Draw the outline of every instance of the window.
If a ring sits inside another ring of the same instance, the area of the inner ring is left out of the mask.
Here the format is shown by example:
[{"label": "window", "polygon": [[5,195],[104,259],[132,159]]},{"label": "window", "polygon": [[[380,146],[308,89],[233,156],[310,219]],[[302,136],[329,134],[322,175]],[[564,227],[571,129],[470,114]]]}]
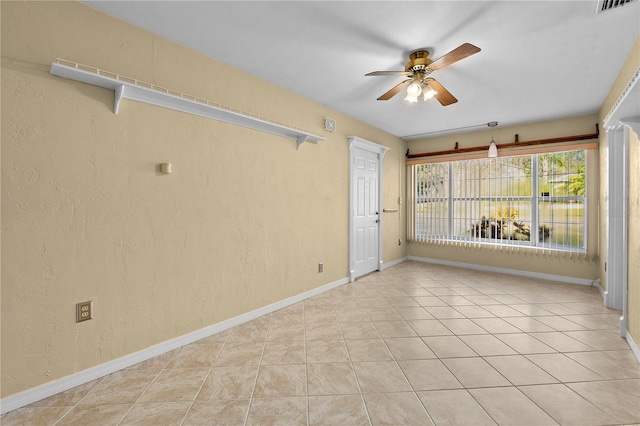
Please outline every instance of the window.
[{"label": "window", "polygon": [[411,166],[415,194],[413,214],[413,238],[418,241],[444,240],[540,247],[559,250],[586,251],[586,150],[568,151],[514,156],[419,164]]}]

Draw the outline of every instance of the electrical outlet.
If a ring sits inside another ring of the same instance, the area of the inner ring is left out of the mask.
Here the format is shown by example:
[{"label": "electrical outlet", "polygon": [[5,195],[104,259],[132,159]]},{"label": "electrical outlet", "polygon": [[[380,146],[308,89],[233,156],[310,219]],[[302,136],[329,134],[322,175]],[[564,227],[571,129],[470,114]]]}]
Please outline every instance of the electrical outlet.
[{"label": "electrical outlet", "polygon": [[323,263],[319,263],[318,266],[318,273],[322,273],[324,269],[324,265]]},{"label": "electrical outlet", "polygon": [[92,319],[92,301],[85,301],[87,302],[76,303],[76,322],[80,322]]}]

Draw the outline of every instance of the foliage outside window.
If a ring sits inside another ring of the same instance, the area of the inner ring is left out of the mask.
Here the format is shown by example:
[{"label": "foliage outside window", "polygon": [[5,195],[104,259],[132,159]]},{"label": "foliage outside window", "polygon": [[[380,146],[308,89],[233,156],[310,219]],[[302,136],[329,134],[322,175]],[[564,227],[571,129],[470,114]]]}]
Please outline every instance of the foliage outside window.
[{"label": "foliage outside window", "polygon": [[414,238],[419,241],[438,240],[457,240],[510,245],[522,245],[574,251],[586,249],[586,150],[576,150],[539,154],[421,164],[413,166],[413,180],[415,187],[414,218]]}]

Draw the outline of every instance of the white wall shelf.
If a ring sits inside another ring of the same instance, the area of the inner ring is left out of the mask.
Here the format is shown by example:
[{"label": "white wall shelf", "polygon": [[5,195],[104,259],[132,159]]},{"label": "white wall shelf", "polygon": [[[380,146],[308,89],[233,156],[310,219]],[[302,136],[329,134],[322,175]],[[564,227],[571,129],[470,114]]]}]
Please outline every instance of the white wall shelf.
[{"label": "white wall shelf", "polygon": [[51,65],[50,73],[57,76],[109,89],[114,90],[114,113],[117,114],[122,99],[129,99],[208,118],[233,124],[276,135],[296,139],[298,149],[305,142],[317,143],[325,140],[324,137],[244,112],[175,91],[119,75],[106,71],[59,59]]}]

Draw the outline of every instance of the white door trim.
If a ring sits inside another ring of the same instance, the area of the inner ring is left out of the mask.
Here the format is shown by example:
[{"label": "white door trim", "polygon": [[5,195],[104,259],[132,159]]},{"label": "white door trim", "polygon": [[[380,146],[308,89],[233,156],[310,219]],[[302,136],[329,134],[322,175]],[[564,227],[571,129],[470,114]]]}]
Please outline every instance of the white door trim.
[{"label": "white door trim", "polygon": [[[384,154],[391,148],[354,136],[348,136],[350,155],[350,165],[349,169],[350,173],[350,177],[349,181],[350,187],[349,216],[349,282],[353,282],[357,278],[355,275],[355,256],[354,225],[353,214],[355,206],[354,181],[355,168],[354,167],[354,149],[358,149],[370,152],[376,154],[379,162],[378,173],[378,211],[382,212],[383,163]],[[381,221],[378,227],[378,270],[382,270],[383,263],[382,248],[382,230],[383,224]]]}]

